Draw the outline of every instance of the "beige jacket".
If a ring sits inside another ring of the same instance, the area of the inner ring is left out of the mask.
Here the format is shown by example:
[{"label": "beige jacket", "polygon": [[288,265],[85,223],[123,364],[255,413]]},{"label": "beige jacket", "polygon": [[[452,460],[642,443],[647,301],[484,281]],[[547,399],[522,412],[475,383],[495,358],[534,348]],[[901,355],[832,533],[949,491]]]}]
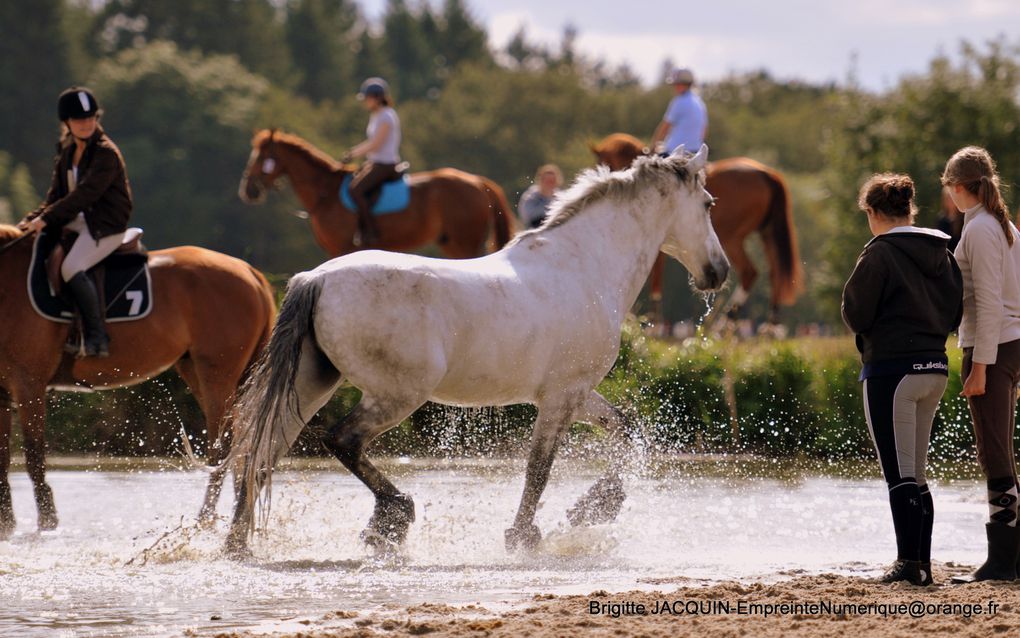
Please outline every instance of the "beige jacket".
[{"label": "beige jacket", "polygon": [[974,348],[972,361],[990,365],[996,363],[998,344],[1020,339],[1020,235],[1014,225],[1010,226],[1016,240],[1010,248],[999,222],[981,205],[965,210],[964,227],[955,254],[963,276],[964,287],[963,304],[963,317],[959,330],[959,343],[962,348]]}]

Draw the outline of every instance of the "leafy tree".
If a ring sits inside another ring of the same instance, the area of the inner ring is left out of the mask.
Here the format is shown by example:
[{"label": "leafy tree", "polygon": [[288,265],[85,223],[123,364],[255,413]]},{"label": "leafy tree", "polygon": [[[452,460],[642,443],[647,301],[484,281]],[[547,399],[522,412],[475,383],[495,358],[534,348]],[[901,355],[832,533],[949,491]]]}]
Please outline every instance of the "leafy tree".
[{"label": "leafy tree", "polygon": [[428,4],[424,6],[418,14],[412,11],[404,0],[389,0],[383,22],[384,30],[382,51],[390,65],[397,73],[389,79],[398,99],[405,100],[423,97],[429,94],[430,89],[438,89],[435,73],[435,50],[426,37],[422,27],[421,14],[430,11]]},{"label": "leafy tree", "polygon": [[71,77],[67,59],[67,46],[62,29],[63,3],[59,0],[6,0],[0,4],[0,147],[9,151],[18,161],[28,166],[35,181],[40,183],[48,179],[58,128],[56,113],[56,99],[60,91],[73,83],[81,83],[83,79]]},{"label": "leafy tree", "polygon": [[41,198],[35,190],[27,167],[23,164],[17,164],[9,153],[0,150],[0,223],[9,224],[16,222],[27,212],[37,206]]},{"label": "leafy tree", "polygon": [[939,177],[950,154],[967,144],[986,147],[998,164],[1003,183],[1008,189],[1020,183],[1020,147],[1017,143],[1020,121],[1020,47],[1002,39],[988,43],[983,49],[964,43],[961,47],[962,59],[956,65],[943,55],[933,60],[927,73],[902,79],[896,88],[878,96],[851,90],[843,96],[842,115],[827,151],[827,186],[831,194],[828,214],[840,220],[840,232],[833,234],[827,246],[826,281],[820,292],[828,301],[826,307],[831,318],[837,318],[839,291],[868,235],[866,225],[857,217],[856,196],[860,184],[872,173],[886,171],[905,172],[915,180],[921,225],[934,225],[939,209],[940,187]]},{"label": "leafy tree", "polygon": [[361,80],[356,74],[356,54],[359,47],[359,37],[364,30],[359,10],[356,4],[350,0],[292,0],[287,5],[286,35],[289,49],[299,79],[297,92],[314,100],[335,99],[352,94]]},{"label": "leafy tree", "polygon": [[93,82],[105,97],[107,114],[103,124],[124,153],[135,199],[134,221],[146,228],[148,243],[154,247],[194,243],[249,259],[261,268],[277,269],[308,264],[302,257],[312,243],[304,228],[298,228],[282,215],[260,215],[240,202],[236,187],[250,149],[251,131],[270,91],[267,82],[244,69],[233,56],[204,56],[196,51],[182,52],[171,42],[155,42],[143,47],[124,51],[98,65]]},{"label": "leafy tree", "polygon": [[93,33],[93,45],[98,53],[112,53],[158,40],[174,41],[183,51],[195,48],[207,53],[229,53],[237,55],[246,67],[284,85],[292,82],[290,58],[281,21],[277,19],[277,11],[271,0],[233,0],[226,2],[211,0],[110,0],[99,13]]}]

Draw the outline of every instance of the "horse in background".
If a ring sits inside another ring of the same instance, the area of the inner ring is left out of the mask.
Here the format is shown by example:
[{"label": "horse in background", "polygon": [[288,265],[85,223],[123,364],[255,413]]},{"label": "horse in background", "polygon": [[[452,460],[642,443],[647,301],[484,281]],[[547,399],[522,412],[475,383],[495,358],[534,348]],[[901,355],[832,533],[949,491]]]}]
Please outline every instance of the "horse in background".
[{"label": "horse in background", "polygon": [[[435,243],[446,258],[475,258],[504,246],[514,234],[514,216],[501,187],[487,178],[450,168],[433,170],[409,175],[410,199],[407,210],[378,215],[376,221],[380,236],[379,242],[370,248],[407,252]],[[339,164],[326,154],[298,136],[267,129],[256,133],[252,141],[252,150],[240,183],[239,196],[245,203],[262,203],[268,190],[283,176],[289,177],[295,192],[308,212],[313,233],[318,244],[331,258],[360,250],[354,243],[357,215],[341,203],[339,192],[344,178],[353,173],[353,167]]]},{"label": "horse in background", "polygon": [[[3,316],[0,332],[0,541],[14,533],[15,521],[8,478],[13,401],[21,423],[26,466],[34,490],[40,531],[55,529],[59,523],[51,489],[45,479],[46,390],[89,391],[128,386],[147,381],[173,366],[187,384],[204,414],[208,445],[207,462],[216,466],[226,454],[231,423],[229,414],[238,386],[270,336],[275,316],[274,293],[263,275],[243,261],[205,249],[187,246],[149,252],[149,264],[153,295],[152,310],[145,318],[107,324],[111,345],[109,358],[74,358],[62,351],[71,325],[45,319],[33,309],[26,285],[33,248],[32,239],[13,226],[0,225],[0,307]],[[199,518],[206,521],[214,516],[225,468],[212,472]]]},{"label": "horse in background", "polygon": [[538,407],[521,501],[513,524],[505,533],[506,548],[533,547],[542,537],[533,520],[558,447],[572,422],[585,421],[606,427],[616,451],[608,473],[567,514],[572,525],[612,521],[624,499],[620,465],[638,453],[621,445],[627,427],[622,413],[594,390],[618,357],[622,325],[660,250],[684,263],[699,289],[715,289],[725,281],[729,267],[711,223],[702,169],[707,159],[706,146],[697,155],[642,158],[628,171],[588,170],[557,202],[541,228],[522,232],[500,252],[473,260],[447,260],[369,250],[335,259],[291,279],[270,344],[238,401],[238,435],[232,455],[240,462],[240,489],[226,549],[232,556],[246,556],[257,500],[267,516],[273,467],[344,380],[361,390],[361,401],[322,437],[326,448],[373,492],[377,503],[362,539],[382,548],[402,542],[415,515],[414,503],[365,457],[370,443],[429,400],[460,407],[530,403]]},{"label": "horse in background", "polygon": [[[777,324],[779,305],[792,305],[803,290],[803,277],[788,191],[784,178],[778,171],[746,157],[737,157],[709,163],[706,169],[707,175],[706,189],[717,199],[712,211],[712,222],[724,250],[739,278],[740,284],[729,300],[731,316],[746,301],[759,273],[744,248],[745,239],[756,231],[761,238],[768,264],[771,290],[768,322]],[[615,171],[627,168],[639,157],[649,155],[651,151],[636,137],[623,133],[614,133],[589,147],[600,163]],[[653,301],[661,302],[664,261],[660,256],[652,270],[650,286]]]}]

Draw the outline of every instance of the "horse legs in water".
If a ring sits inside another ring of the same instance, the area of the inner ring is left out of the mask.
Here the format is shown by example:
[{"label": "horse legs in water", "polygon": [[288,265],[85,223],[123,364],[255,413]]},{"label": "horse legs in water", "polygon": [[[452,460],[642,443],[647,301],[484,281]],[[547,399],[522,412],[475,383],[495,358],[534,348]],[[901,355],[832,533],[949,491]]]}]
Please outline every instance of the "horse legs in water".
[{"label": "horse legs in water", "polygon": [[399,423],[424,403],[424,399],[390,398],[384,399],[363,395],[362,399],[354,409],[330,429],[325,441],[326,446],[352,474],[362,481],[372,492],[376,499],[374,511],[366,529],[362,533],[362,540],[378,549],[402,543],[406,537],[409,526],[415,519],[415,509],[412,499],[398,490],[365,456],[365,450],[377,436]]},{"label": "horse legs in water", "polygon": [[12,419],[11,412],[10,395],[0,387],[0,541],[8,539],[13,532],[16,524],[13,509],[10,487],[8,480],[8,474],[10,462],[10,439]]},{"label": "horse legs in water", "polygon": [[541,532],[533,522],[539,500],[546,486],[557,448],[585,399],[574,394],[567,397],[560,397],[558,402],[547,401],[538,405],[538,414],[534,427],[525,480],[525,485],[519,507],[512,527],[505,531],[505,543],[508,551],[513,551],[520,547],[527,549],[533,548],[541,540]]},{"label": "horse legs in water", "polygon": [[18,403],[23,435],[23,444],[26,462],[26,468],[33,486],[38,513],[38,529],[43,530],[52,530],[57,527],[58,521],[51,488],[45,481],[45,390],[41,388],[34,392],[30,391],[15,392],[14,395]]},{"label": "horse legs in water", "polygon": [[619,513],[626,497],[621,476],[622,470],[633,457],[636,452],[628,432],[628,422],[622,411],[615,407],[597,392],[592,390],[583,408],[585,414],[579,420],[603,426],[607,431],[609,438],[606,443],[622,443],[613,446],[618,452],[612,456],[606,475],[599,479],[575,504],[566,514],[572,526],[588,525],[612,522]]}]

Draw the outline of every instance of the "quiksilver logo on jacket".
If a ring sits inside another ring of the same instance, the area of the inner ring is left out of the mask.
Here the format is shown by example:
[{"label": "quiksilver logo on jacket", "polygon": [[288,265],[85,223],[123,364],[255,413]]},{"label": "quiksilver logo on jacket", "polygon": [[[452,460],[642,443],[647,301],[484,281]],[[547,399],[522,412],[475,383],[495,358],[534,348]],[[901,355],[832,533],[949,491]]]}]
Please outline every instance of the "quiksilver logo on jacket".
[{"label": "quiksilver logo on jacket", "polygon": [[911,367],[916,371],[937,370],[944,371],[948,371],[948,364],[944,362],[929,362],[927,363],[916,363]]}]

